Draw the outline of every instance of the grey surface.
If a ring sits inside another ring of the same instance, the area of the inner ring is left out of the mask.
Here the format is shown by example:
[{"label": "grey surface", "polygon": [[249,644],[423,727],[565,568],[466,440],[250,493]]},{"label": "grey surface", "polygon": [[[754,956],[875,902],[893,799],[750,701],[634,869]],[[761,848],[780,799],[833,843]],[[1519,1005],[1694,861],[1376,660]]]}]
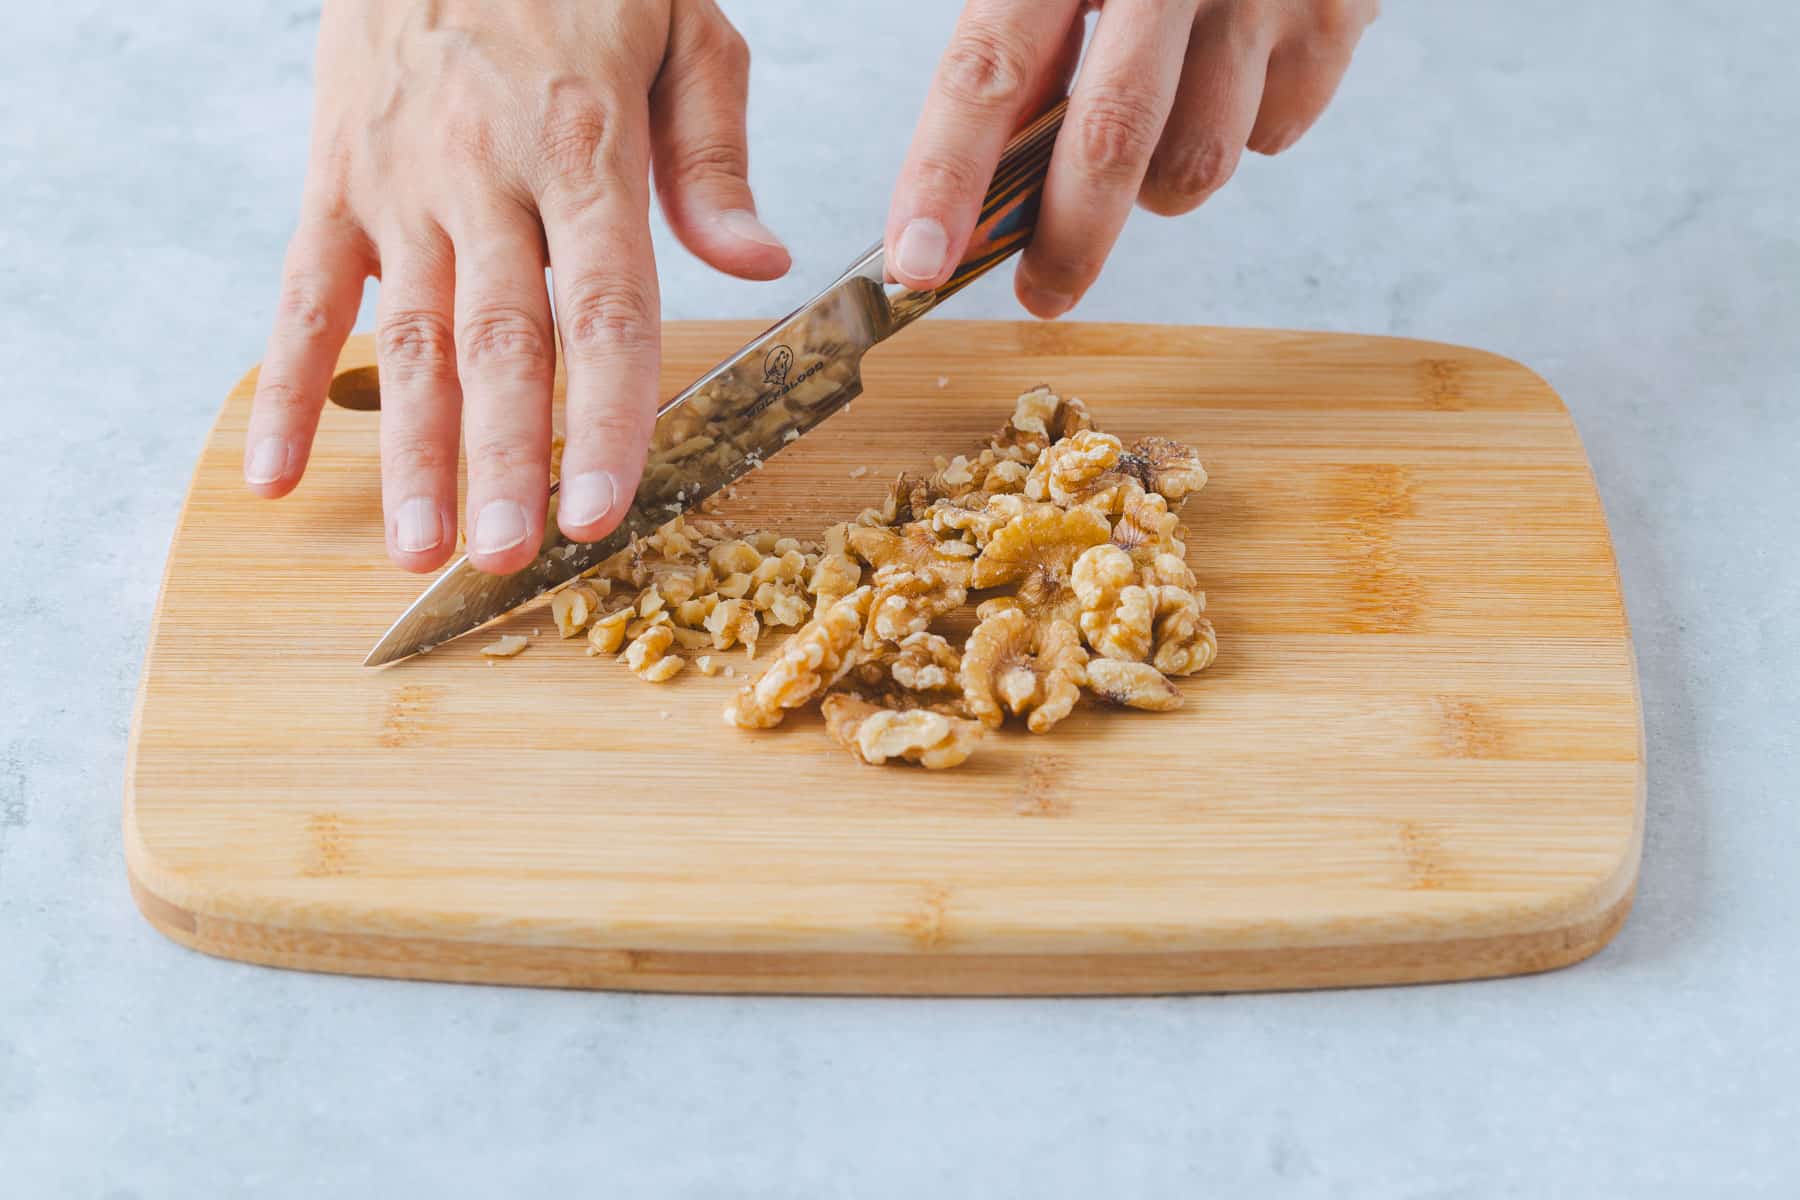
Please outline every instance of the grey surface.
[{"label": "grey surface", "polygon": [[[0,1192],[21,1197],[536,1195],[555,1183],[626,1195],[1525,1197],[1798,1195],[1795,910],[1796,466],[1800,443],[1800,171],[1795,160],[1800,18],[1787,3],[1388,4],[1331,115],[1288,157],[1255,162],[1201,214],[1172,225],[1140,214],[1079,317],[1297,326],[1417,335],[1489,347],[1532,364],[1568,399],[1588,443],[1613,527],[1639,649],[1650,758],[1650,828],[1637,909],[1618,941],[1590,963],[1544,977],[1394,991],[1091,1002],[920,1002],[639,997],[394,983],[285,973],[211,960],[170,945],[139,920],[124,889],[117,816],[130,707],[162,559],[194,455],[224,391],[258,354],[300,177],[313,10],[220,1],[142,6],[76,1],[10,11],[0,49],[0,674]],[[799,247],[792,279],[765,287],[721,281],[658,234],[670,317],[775,313],[838,267],[879,228],[889,181],[953,3],[731,3],[758,55],[752,121],[762,212]],[[956,303],[957,315],[1013,316],[1007,285],[989,281]],[[858,97],[821,122],[818,99],[840,89]]]}]

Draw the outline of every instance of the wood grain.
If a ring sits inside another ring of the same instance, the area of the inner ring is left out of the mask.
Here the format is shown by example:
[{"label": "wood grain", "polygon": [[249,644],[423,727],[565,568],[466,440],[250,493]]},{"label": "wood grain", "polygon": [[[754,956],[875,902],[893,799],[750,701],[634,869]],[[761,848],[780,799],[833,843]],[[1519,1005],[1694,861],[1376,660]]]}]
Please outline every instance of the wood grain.
[{"label": "wood grain", "polygon": [[[1644,755],[1632,652],[1604,519],[1579,441],[1559,400],[1535,374],[1498,356],[1438,344],[1338,335],[1140,326],[932,322],[921,323],[869,360],[866,398],[751,478],[734,515],[807,534],[872,500],[889,472],[980,443],[1024,388],[1045,380],[1087,399],[1105,427],[1126,436],[1161,432],[1199,444],[1213,480],[1189,505],[1190,559],[1207,591],[1223,652],[1172,715],[1080,711],[1047,738],[1007,730],[964,768],[942,773],[860,767],[829,742],[811,714],[762,735],[726,729],[718,710],[737,681],[688,673],[658,688],[559,640],[543,608],[511,617],[494,632],[543,632],[520,658],[486,665],[479,635],[386,670],[364,671],[361,655],[422,586],[384,561],[373,414],[328,407],[306,483],[285,502],[256,501],[238,479],[253,374],[232,392],[202,455],[169,559],[134,722],[125,804],[127,860],[141,909],[170,937],[210,953],[283,966],[418,978],[668,990],[1026,994],[1190,991],[1353,985],[1491,976],[1563,966],[1603,946],[1627,913],[1642,843]],[[753,331],[742,323],[687,323],[667,329],[663,390],[671,392]],[[341,369],[368,368],[368,341],[353,340]]]}]

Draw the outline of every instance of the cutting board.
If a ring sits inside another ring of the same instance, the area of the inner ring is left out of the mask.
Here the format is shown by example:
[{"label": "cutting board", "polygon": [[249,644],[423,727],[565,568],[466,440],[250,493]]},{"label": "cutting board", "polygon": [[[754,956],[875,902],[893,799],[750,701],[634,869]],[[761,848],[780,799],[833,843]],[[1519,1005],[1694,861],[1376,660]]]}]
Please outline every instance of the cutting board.
[{"label": "cutting board", "polygon": [[[968,323],[932,319],[869,358],[864,398],[744,483],[733,516],[807,536],[876,499],[894,471],[982,444],[1023,389],[1043,381],[1086,399],[1103,427],[1126,438],[1165,433],[1200,446],[1212,482],[1187,504],[1188,546],[1222,644],[1217,665],[1181,684],[1186,706],[1168,715],[1082,709],[1046,737],[1008,728],[956,771],[863,767],[828,740],[815,713],[760,734],[727,728],[719,712],[737,680],[687,673],[656,687],[558,637],[543,606],[495,628],[535,636],[522,656],[489,666],[478,635],[381,671],[359,666],[365,651],[422,587],[383,558],[375,413],[328,405],[307,479],[287,501],[257,501],[239,483],[253,372],[230,394],[202,454],[169,556],[134,721],[123,818],[129,873],[142,913],[174,940],[216,955],[285,967],[414,978],[649,990],[1016,994],[1268,989],[1465,979],[1555,968],[1596,952],[1625,919],[1643,840],[1644,757],[1633,655],[1603,512],[1571,418],[1546,382],[1512,360],[1449,345],[1362,336],[1128,325]],[[670,325],[661,388],[668,394],[755,331],[737,322]],[[335,395],[348,404],[374,402],[371,343],[358,337],[344,351]]]}]

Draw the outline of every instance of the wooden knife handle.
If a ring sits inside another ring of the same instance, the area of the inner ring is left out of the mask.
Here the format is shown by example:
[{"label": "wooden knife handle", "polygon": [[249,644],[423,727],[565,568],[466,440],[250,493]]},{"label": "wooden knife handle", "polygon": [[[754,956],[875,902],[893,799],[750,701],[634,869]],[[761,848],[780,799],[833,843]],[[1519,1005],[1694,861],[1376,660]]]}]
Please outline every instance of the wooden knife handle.
[{"label": "wooden knife handle", "polygon": [[907,291],[891,299],[894,315],[903,323],[923,314],[940,301],[952,295],[1024,247],[1034,232],[1049,160],[1068,105],[1066,99],[1061,99],[1013,136],[1005,148],[987,192],[971,240],[957,268],[943,285],[931,291]]}]

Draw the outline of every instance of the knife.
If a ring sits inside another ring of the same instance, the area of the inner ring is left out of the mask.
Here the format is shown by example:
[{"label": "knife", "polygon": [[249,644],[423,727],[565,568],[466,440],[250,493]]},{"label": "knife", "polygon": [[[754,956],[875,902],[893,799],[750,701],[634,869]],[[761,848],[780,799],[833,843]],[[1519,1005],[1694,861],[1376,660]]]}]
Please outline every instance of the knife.
[{"label": "knife", "polygon": [[1066,105],[1060,101],[1012,137],[999,161],[968,250],[944,286],[921,292],[886,283],[882,244],[878,242],[823,291],[709,371],[659,409],[645,472],[628,513],[616,530],[594,543],[574,543],[556,531],[554,484],[544,546],[535,561],[517,572],[500,577],[477,571],[464,556],[454,561],[389,629],[364,660],[365,667],[391,664],[473,631],[521,605],[572,581],[767,461],[860,395],[863,355],[1024,247],[1034,229],[1046,170]]}]

